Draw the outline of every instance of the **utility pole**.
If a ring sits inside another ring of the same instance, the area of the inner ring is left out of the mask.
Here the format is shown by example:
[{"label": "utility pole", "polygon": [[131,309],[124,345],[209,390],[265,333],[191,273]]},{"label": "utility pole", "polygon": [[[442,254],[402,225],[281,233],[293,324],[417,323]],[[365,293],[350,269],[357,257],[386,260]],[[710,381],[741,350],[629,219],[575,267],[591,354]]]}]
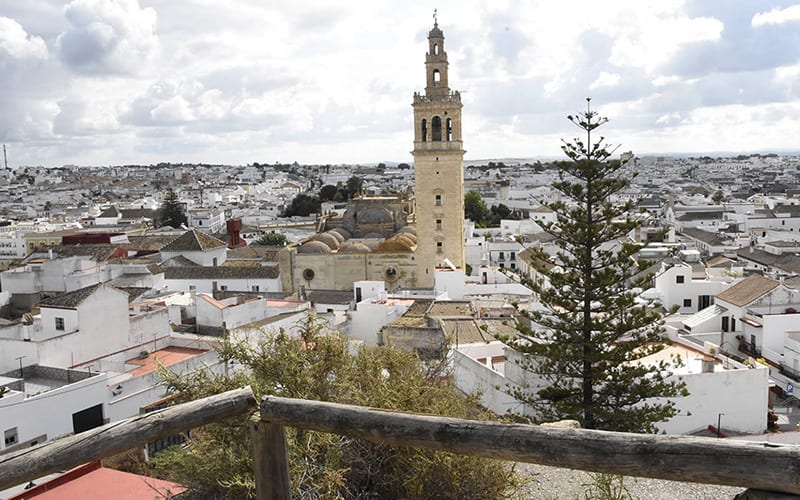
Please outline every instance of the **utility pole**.
[{"label": "utility pole", "polygon": [[4,165],[5,169],[8,169],[7,154],[6,146],[4,143],[3,147]]}]

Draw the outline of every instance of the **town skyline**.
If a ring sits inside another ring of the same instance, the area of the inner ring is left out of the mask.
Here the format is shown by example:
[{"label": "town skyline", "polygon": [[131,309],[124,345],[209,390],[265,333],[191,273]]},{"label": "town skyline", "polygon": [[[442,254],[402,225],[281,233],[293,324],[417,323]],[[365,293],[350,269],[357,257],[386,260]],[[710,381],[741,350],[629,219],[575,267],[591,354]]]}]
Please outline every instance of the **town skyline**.
[{"label": "town skyline", "polygon": [[[332,7],[317,3],[279,7],[241,1],[230,5],[164,4],[141,0],[75,0],[68,2],[42,0],[0,8],[0,61],[8,88],[0,100],[6,112],[0,120],[0,140],[9,146],[9,166],[111,165],[167,162],[237,164],[257,162],[346,163],[411,162],[413,133],[409,107],[424,74],[425,34],[432,24],[433,5],[357,3]],[[561,139],[570,139],[576,132],[565,116],[581,110],[590,95],[595,108],[611,120],[606,132],[610,143],[640,155],[725,155],[754,152],[796,153],[797,112],[800,106],[799,6],[781,0],[754,5],[678,1],[674,2],[618,2],[612,7],[574,1],[542,6],[439,2],[439,21],[447,34],[451,66],[450,87],[462,92],[467,160],[514,158],[559,158]]]}]

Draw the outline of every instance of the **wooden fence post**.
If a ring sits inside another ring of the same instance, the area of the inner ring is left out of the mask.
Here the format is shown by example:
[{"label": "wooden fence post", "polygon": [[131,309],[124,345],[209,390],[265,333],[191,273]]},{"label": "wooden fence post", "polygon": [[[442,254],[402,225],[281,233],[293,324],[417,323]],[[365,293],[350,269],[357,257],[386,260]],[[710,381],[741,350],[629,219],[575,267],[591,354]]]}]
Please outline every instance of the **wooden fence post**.
[{"label": "wooden fence post", "polygon": [[251,420],[251,432],[254,474],[256,487],[256,500],[289,500],[291,496],[291,485],[289,473],[289,460],[284,426],[260,420],[260,416],[256,413]]}]

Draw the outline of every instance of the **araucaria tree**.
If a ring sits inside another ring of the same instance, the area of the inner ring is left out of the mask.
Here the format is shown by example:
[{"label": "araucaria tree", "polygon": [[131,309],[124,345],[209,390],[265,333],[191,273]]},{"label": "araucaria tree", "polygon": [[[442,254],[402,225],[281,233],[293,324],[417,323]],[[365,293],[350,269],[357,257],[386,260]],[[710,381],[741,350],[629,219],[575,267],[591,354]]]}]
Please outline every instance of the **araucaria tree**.
[{"label": "araucaria tree", "polygon": [[631,288],[637,286],[634,276],[640,271],[633,258],[642,247],[626,236],[642,222],[633,214],[634,202],[617,203],[614,198],[629,185],[631,176],[619,161],[612,160],[604,138],[593,138],[594,129],[607,122],[588,106],[586,111],[568,118],[585,133],[585,140],[564,141],[562,148],[569,160],[558,163],[559,180],[552,185],[562,196],[562,200],[548,205],[555,213],[556,220],[542,227],[554,236],[558,251],[553,256],[534,248],[530,264],[547,279],[531,284],[544,307],[529,313],[531,328],[521,327],[521,337],[511,344],[526,355],[521,363],[529,374],[527,387],[512,390],[513,395],[531,407],[541,420],[577,419],[584,428],[637,432],[655,432],[655,424],[676,415],[675,403],[666,399],[686,395],[685,384],[671,377],[670,360],[642,363],[642,359],[663,350],[665,344],[658,342],[661,331],[661,314],[647,304],[638,302]]},{"label": "araucaria tree", "polygon": [[187,218],[180,203],[177,195],[174,190],[170,188],[166,193],[158,214],[158,222],[159,226],[169,226],[175,228],[179,228],[187,223]]}]

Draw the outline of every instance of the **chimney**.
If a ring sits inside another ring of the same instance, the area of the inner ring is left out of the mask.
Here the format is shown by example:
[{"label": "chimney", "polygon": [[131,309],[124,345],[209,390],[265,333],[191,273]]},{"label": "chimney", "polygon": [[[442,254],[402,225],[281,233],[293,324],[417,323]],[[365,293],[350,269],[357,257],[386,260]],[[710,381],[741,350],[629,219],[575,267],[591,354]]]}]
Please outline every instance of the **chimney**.
[{"label": "chimney", "polygon": [[242,223],[241,219],[237,218],[235,219],[231,219],[226,222],[227,232],[229,236],[228,247],[233,248],[242,246],[246,246],[246,242],[241,238],[240,234],[242,227]]}]

